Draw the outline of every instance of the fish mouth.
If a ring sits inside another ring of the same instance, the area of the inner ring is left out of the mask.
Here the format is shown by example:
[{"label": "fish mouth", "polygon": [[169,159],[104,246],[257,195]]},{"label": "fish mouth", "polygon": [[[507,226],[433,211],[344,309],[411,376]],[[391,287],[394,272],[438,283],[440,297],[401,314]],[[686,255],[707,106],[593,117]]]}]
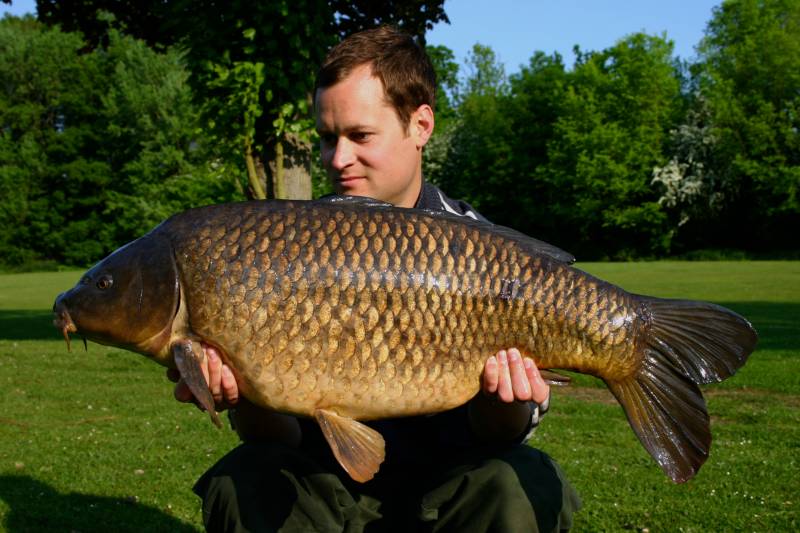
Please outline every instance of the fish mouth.
[{"label": "fish mouth", "polygon": [[69,351],[71,351],[71,340],[69,334],[74,333],[78,331],[67,309],[63,307],[59,309],[54,309],[55,317],[53,321],[54,326],[60,329],[65,340]]}]

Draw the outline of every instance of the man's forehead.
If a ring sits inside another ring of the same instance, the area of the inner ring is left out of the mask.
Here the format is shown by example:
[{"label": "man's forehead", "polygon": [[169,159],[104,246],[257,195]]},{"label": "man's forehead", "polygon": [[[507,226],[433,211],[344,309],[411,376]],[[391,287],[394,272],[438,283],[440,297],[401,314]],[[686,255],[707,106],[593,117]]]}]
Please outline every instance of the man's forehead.
[{"label": "man's forehead", "polygon": [[396,115],[394,108],[383,93],[381,85],[380,92],[376,86],[369,87],[359,83],[349,83],[344,80],[338,84],[329,87],[317,89],[314,100],[314,109],[317,129],[334,127],[338,130],[349,129],[356,129],[360,127],[376,127],[387,120],[387,114]]}]

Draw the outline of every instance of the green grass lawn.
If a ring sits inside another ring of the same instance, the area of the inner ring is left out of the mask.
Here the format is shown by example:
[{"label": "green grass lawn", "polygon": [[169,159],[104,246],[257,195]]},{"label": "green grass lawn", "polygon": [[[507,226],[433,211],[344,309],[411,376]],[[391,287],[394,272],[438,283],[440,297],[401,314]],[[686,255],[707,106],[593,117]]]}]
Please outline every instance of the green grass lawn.
[{"label": "green grass lawn", "polygon": [[[195,531],[201,527],[198,499],[190,491],[195,478],[237,442],[232,432],[215,430],[203,413],[174,401],[162,368],[135,354],[90,343],[88,353],[75,341],[70,353],[52,324],[50,309],[55,295],[77,281],[79,272],[0,275],[0,476],[0,527],[9,531]],[[657,262],[618,264],[580,264],[581,268],[635,292],[668,297],[705,299],[730,307],[750,319],[760,334],[759,347],[739,374],[721,385],[705,387],[714,438],[710,458],[696,478],[680,486],[671,483],[641,447],[612,396],[592,378],[579,378],[576,384],[554,391],[552,408],[531,442],[559,460],[584,500],[584,509],[575,517],[577,531],[792,531],[798,529],[800,426],[800,262]]]}]

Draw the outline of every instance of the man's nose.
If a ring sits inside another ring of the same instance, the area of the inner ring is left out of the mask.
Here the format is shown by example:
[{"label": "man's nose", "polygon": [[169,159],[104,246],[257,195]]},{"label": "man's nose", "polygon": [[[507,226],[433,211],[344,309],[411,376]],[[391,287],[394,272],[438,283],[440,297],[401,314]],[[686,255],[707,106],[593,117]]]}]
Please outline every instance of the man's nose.
[{"label": "man's nose", "polygon": [[337,170],[342,170],[353,163],[355,160],[355,156],[352,143],[346,139],[339,139],[336,146],[331,162],[332,167]]}]

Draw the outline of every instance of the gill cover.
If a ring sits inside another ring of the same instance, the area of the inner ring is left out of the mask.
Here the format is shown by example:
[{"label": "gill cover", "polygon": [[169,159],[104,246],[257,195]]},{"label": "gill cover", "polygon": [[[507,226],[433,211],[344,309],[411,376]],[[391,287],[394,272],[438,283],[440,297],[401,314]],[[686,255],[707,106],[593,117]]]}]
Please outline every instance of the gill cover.
[{"label": "gill cover", "polygon": [[171,246],[166,236],[154,231],[120,248],[91,268],[72,289],[58,297],[54,309],[67,311],[78,333],[100,343],[118,345],[142,352],[153,353],[159,351],[168,340],[171,326],[179,304],[179,280]]}]

